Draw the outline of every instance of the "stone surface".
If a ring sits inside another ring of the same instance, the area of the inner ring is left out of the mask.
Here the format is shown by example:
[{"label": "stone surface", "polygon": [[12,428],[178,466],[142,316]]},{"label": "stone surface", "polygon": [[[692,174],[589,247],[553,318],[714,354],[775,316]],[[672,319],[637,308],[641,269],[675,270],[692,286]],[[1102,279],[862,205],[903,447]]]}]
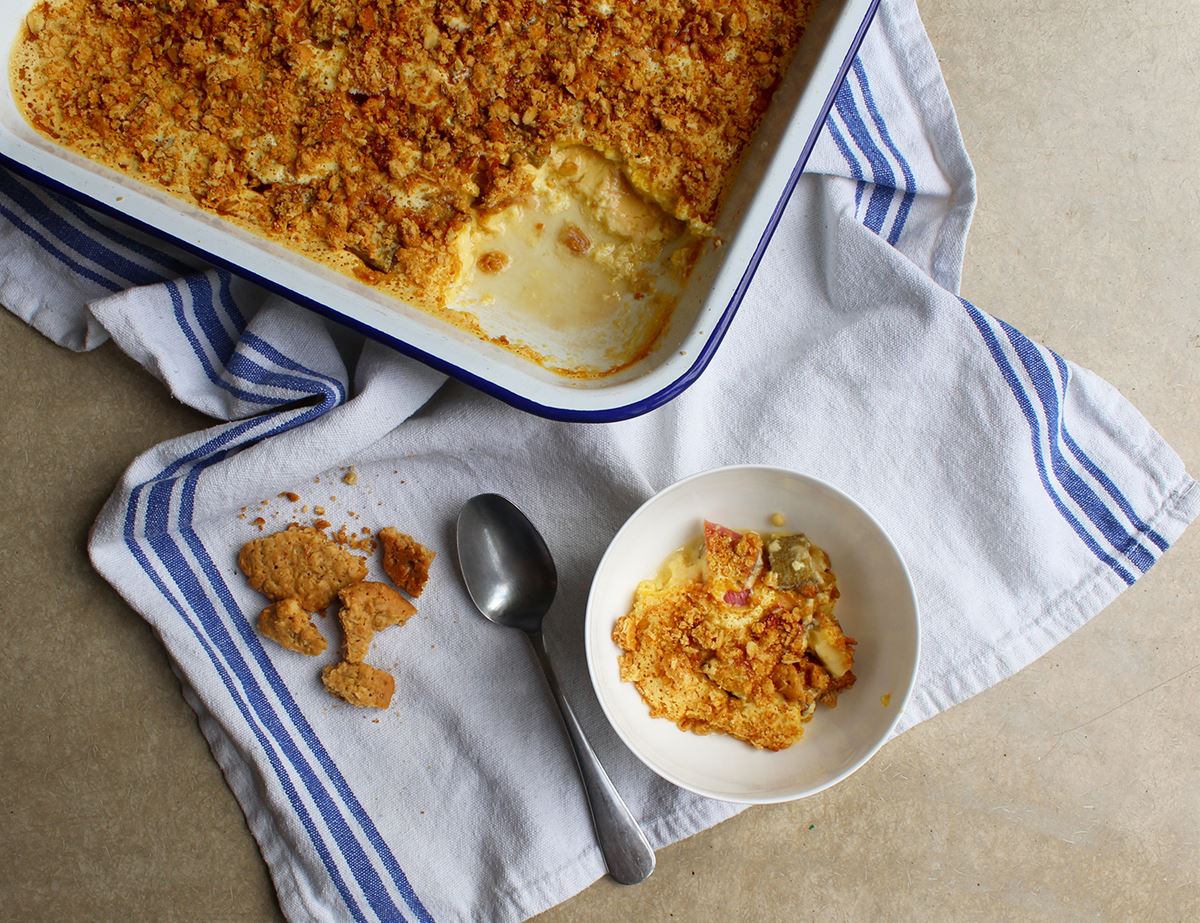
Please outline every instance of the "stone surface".
[{"label": "stone surface", "polygon": [[[1193,528],[1142,581],[1081,631],[1016,677],[891,742],[862,772],[829,792],[793,805],[758,808],[662,852],[655,876],[633,890],[601,881],[540,921],[830,919],[1196,919],[1200,911],[1200,718],[1200,635],[1196,630],[1200,534]],[[83,551],[87,529],[133,453],[204,424],[110,345],[88,356],[69,355],[0,311],[0,465],[9,484],[0,529],[5,644],[0,651],[0,850],[0,919],[266,920],[279,917],[267,872],[151,630],[91,571]],[[1118,385],[1177,449],[1194,474],[1200,470],[1200,194],[1191,178],[1198,166],[1200,7],[1188,0],[1153,5],[1062,2],[926,0],[921,8],[947,78],[978,173],[980,198],[962,285],[965,296]]]}]

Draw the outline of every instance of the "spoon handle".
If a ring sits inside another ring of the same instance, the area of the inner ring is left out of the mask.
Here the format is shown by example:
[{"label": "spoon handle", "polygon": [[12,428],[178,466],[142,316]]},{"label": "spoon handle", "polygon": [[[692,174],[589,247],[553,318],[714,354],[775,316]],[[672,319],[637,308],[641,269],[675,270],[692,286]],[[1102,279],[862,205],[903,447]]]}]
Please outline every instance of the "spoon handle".
[{"label": "spoon handle", "polygon": [[655,868],[655,854],[646,837],[617,791],[588,741],[563,693],[546,651],[542,633],[538,631],[528,634],[558,706],[572,746],[587,798],[598,842],[611,877],[620,884],[637,884],[649,876]]}]

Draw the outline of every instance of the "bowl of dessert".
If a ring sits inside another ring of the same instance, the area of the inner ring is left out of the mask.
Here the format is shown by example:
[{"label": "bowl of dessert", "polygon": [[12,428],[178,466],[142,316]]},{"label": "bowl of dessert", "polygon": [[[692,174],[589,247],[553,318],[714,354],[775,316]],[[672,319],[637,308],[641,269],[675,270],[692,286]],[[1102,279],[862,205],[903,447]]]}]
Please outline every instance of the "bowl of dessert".
[{"label": "bowl of dessert", "polygon": [[920,649],[919,608],[902,554],[879,523],[847,494],[812,476],[780,468],[745,465],[702,472],[671,485],[641,506],[615,535],[598,567],[588,599],[585,631],[588,667],[601,707],[621,739],[640,760],[664,779],[704,796],[742,803],[782,802],[810,796],[842,780],[866,763],[893,734],[914,685]]}]

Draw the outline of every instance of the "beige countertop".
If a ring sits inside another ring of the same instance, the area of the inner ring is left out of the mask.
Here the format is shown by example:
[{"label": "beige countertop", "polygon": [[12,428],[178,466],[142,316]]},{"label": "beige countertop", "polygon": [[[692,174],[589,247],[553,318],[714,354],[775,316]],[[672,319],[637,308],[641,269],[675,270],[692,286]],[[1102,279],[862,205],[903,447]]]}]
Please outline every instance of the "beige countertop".
[{"label": "beige countertop", "polygon": [[[719,827],[662,851],[655,876],[632,890],[603,881],[540,918],[545,921],[641,920],[1200,919],[1200,591],[1200,532],[1193,527],[1149,574],[1079,633],[1014,678],[898,738],[847,783],[800,803],[751,809]],[[0,465],[8,485],[0,529],[5,644],[0,659],[0,920],[229,920],[279,917],[265,867],[152,632],[89,567],[84,551],[87,530],[120,473],[137,451],[207,422],[177,403],[110,343],[91,355],[73,356],[0,311]],[[942,64],[978,174],[980,202],[967,253],[962,292],[978,304],[1116,384],[1176,448],[1193,474],[1200,473],[1200,184],[1200,4],[1190,0],[1154,4],[925,0],[921,10]]]}]

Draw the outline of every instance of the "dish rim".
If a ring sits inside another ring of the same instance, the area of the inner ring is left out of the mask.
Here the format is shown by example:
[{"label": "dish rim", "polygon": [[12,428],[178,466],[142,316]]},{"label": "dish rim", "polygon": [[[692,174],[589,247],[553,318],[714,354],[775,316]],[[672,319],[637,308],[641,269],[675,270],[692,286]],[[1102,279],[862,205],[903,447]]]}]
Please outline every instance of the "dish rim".
[{"label": "dish rim", "polygon": [[290,300],[323,317],[350,328],[432,368],[523,411],[559,422],[607,423],[618,422],[646,414],[678,397],[700,378],[715,355],[741,305],[782,216],[870,26],[874,20],[881,0],[869,0],[866,8],[814,122],[734,290],[703,341],[694,360],[678,377],[646,396],[615,406],[586,409],[542,402],[497,383],[436,354],[408,342],[311,297],[159,227],[135,217],[33,167],[0,150],[0,165],[24,178],[155,237]]},{"label": "dish rim", "polygon": [[[676,481],[654,494],[629,515],[610,541],[594,571],[585,606],[584,640],[586,665],[593,691],[610,726],[631,753],[644,765],[661,778],[681,788],[703,797],[734,804],[775,804],[796,801],[815,795],[847,779],[869,762],[891,738],[915,688],[920,666],[923,640],[920,604],[908,565],[892,537],[866,508],[847,493],[820,477],[794,469],[777,466],[748,463],[721,466],[700,471]],[[826,781],[793,794],[759,796],[748,798],[735,798],[692,785],[658,766],[645,757],[613,718],[597,677],[594,660],[599,654],[594,647],[590,627],[597,590],[596,579],[621,538],[643,512],[668,494],[693,481],[732,471],[747,471],[765,475],[783,475],[811,482],[831,492],[856,509],[875,527],[896,556],[913,605],[914,635],[911,673],[902,695],[891,697],[895,710],[884,731],[859,759]]]}]

